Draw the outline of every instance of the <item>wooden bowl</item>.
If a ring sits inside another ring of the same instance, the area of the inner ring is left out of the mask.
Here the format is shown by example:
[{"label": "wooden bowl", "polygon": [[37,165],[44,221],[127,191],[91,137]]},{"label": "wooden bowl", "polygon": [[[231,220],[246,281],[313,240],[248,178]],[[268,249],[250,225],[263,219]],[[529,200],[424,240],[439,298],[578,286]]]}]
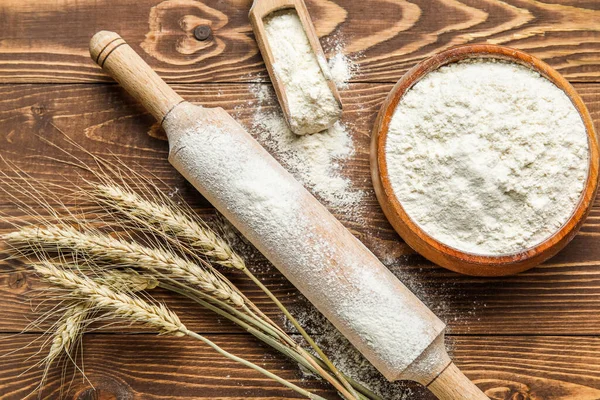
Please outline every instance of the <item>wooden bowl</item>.
[{"label": "wooden bowl", "polygon": [[[373,183],[378,200],[387,218],[398,233],[412,248],[433,262],[450,270],[465,274],[479,276],[502,276],[518,273],[533,267],[553,256],[567,244],[576,234],[590,210],[598,188],[598,140],[594,130],[592,119],[582,100],[573,87],[559,73],[542,61],[521,51],[501,46],[491,45],[468,45],[450,49],[440,53],[418,64],[404,75],[392,89],[382,106],[375,124],[372,137],[370,162]],[[553,236],[536,246],[515,254],[496,256],[490,256],[467,253],[448,246],[436,240],[423,231],[407,214],[393,192],[389,179],[385,151],[388,128],[394,112],[402,96],[417,82],[428,73],[442,66],[465,59],[490,58],[513,61],[538,72],[547,78],[566,93],[582,117],[588,135],[589,151],[589,166],[587,180],[578,205],[568,220]]]}]

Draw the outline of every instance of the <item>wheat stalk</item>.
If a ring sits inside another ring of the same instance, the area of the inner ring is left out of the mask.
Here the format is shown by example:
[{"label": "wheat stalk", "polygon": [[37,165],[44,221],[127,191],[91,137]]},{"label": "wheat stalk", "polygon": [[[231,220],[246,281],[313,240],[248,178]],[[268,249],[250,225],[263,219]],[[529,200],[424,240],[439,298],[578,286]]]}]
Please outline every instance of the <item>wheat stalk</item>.
[{"label": "wheat stalk", "polygon": [[25,253],[33,249],[37,249],[52,252],[68,252],[82,253],[95,259],[132,267],[146,269],[184,280],[196,286],[218,299],[230,302],[236,306],[240,307],[244,305],[244,299],[232,287],[209,270],[201,267],[170,252],[160,249],[147,247],[136,243],[114,238],[110,236],[96,233],[82,232],[70,226],[51,226],[45,227],[29,226],[6,234],[1,237],[15,249]]},{"label": "wheat stalk", "polygon": [[202,341],[224,356],[256,370],[307,397],[316,400],[326,400],[322,397],[313,394],[274,374],[242,358],[236,356],[224,350],[213,342],[198,333],[191,331],[179,320],[178,316],[162,304],[155,305],[123,293],[116,292],[104,285],[98,283],[87,277],[56,267],[53,263],[46,261],[41,261],[33,265],[34,270],[46,281],[69,290],[73,298],[87,301],[95,307],[107,310],[109,314],[145,324],[154,328],[161,334],[167,334],[177,336],[188,336]]}]

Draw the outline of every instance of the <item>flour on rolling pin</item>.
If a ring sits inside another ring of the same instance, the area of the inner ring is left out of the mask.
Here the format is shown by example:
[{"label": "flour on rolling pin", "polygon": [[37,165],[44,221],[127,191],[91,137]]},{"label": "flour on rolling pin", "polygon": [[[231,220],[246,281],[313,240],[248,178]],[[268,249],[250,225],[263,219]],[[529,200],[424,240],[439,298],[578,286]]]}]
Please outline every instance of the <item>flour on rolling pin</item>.
[{"label": "flour on rolling pin", "polygon": [[267,41],[274,58],[273,70],[279,82],[284,87],[289,109],[288,121],[293,132],[300,135],[316,133],[331,127],[341,116],[341,109],[332,92],[326,78],[332,79],[326,60],[319,60],[313,51],[298,15],[294,10],[276,11],[264,19],[264,23]]},{"label": "flour on rolling pin", "polygon": [[[442,332],[444,325],[427,309],[348,231],[336,220],[296,181],[255,141],[244,139],[248,135],[240,126],[240,131],[222,130],[212,121],[199,121],[197,126],[178,135],[178,139],[171,144],[170,161],[193,184],[201,187],[205,197],[223,213],[273,264],[285,267],[282,271],[291,282],[337,326],[388,379],[397,379],[403,370]],[[178,122],[167,116],[164,123],[165,130]],[[352,243],[351,247],[338,247],[332,238],[339,238],[342,243]]]}]

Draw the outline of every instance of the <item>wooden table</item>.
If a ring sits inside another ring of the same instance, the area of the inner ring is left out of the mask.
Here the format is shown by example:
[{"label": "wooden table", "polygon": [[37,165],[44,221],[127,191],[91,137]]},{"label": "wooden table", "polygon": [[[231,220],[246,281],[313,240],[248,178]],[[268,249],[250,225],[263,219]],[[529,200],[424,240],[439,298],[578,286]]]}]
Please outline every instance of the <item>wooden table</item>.
[{"label": "wooden table", "polygon": [[[600,2],[593,0],[398,0],[338,1],[310,0],[307,4],[327,54],[334,52],[328,37],[344,38],[346,53],[358,58],[359,72],[342,96],[345,106],[344,122],[350,123],[357,152],[343,169],[355,186],[367,191],[365,215],[358,219],[333,210],[339,218],[448,324],[448,341],[458,366],[494,399],[600,399],[600,227],[600,202],[596,204],[581,232],[565,250],[544,265],[517,276],[494,279],[464,277],[434,266],[405,246],[386,221],[370,188],[368,149],[370,131],[379,107],[393,83],[414,64],[449,46],[467,43],[497,43],[522,49],[546,61],[570,80],[581,94],[597,124],[600,119]],[[27,1],[1,0],[0,5],[0,127],[0,154],[30,174],[57,182],[77,179],[75,170],[46,159],[26,157],[34,154],[57,155],[57,150],[43,143],[39,136],[57,141],[59,128],[94,153],[105,157],[112,152],[129,164],[145,168],[177,189],[199,211],[210,216],[211,208],[166,162],[167,147],[151,117],[89,59],[87,45],[92,34],[103,28],[119,32],[184,98],[209,106],[222,106],[248,125],[255,106],[250,88],[270,83],[248,23],[249,0],[196,1],[186,0],[148,1]],[[86,382],[79,377],[63,387],[67,398],[93,399],[291,398],[295,394],[245,368],[224,359],[205,346],[186,339],[158,337],[135,327],[106,329],[86,335],[84,342]],[[326,397],[335,398],[335,393],[323,384],[301,376],[296,366],[229,324],[181,300],[161,295],[192,329],[207,335],[226,349],[247,358]],[[11,271],[9,263],[3,263],[0,278],[0,355],[20,348],[41,335],[48,323],[22,334],[17,334],[36,316],[28,301],[41,285],[32,274]],[[33,345],[0,358],[0,399],[22,399],[35,388],[42,371],[28,368],[43,357]],[[263,281],[290,307],[303,303],[299,294],[282,276],[260,260],[253,263]],[[233,275],[232,280],[273,317],[282,320],[268,301],[243,278]],[[44,396],[58,399],[61,369],[52,370]],[[16,219],[24,215],[4,197],[0,198],[0,211]],[[197,25],[210,25],[213,34],[205,41],[195,39],[192,32]],[[411,398],[432,398],[417,388]]]}]

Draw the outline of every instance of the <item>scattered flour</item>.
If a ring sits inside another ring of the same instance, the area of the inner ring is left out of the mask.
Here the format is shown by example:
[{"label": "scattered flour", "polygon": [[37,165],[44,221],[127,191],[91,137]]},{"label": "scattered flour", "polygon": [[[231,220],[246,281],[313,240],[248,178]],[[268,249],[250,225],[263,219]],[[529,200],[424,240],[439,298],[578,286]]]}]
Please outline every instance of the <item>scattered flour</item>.
[{"label": "scattered flour", "polygon": [[344,37],[338,30],[336,32],[325,37],[321,40],[322,46],[325,52],[330,55],[328,63],[331,76],[338,89],[348,89],[350,81],[359,71],[358,59],[365,55],[361,52],[354,52],[350,55],[346,54],[346,45]]},{"label": "scattered flour", "polygon": [[288,121],[292,131],[299,135],[317,133],[332,126],[341,116],[342,111],[327,83],[326,76],[331,77],[326,60],[318,60],[313,51],[296,11],[285,10],[275,12],[266,18],[264,23],[267,42],[274,59],[273,67],[276,78],[285,89],[289,110]]},{"label": "scattered flour", "polygon": [[349,82],[352,77],[355,73],[357,69],[357,64],[348,57],[339,51],[331,57],[328,63],[332,78],[338,88],[345,89],[349,87]]},{"label": "scattered flour", "polygon": [[258,84],[253,86],[252,92],[258,101],[253,117],[252,125],[248,128],[266,148],[303,184],[328,205],[349,214],[358,214],[361,210],[361,203],[364,197],[364,191],[353,187],[351,180],[341,174],[343,163],[355,153],[351,135],[347,126],[338,121],[329,129],[318,134],[299,136],[292,133],[280,112],[272,110],[264,110],[271,103],[274,96],[272,89],[265,85]]},{"label": "scattered flour", "polygon": [[[319,332],[312,337],[340,371],[357,381],[367,388],[386,400],[404,400],[415,398],[411,389],[407,385],[405,381],[389,382],[362,354],[330,323],[310,304],[301,304],[294,307],[291,311],[302,326],[310,332]],[[286,326],[288,330],[295,331],[293,325],[286,320]],[[301,368],[306,375],[311,376],[310,372]]]},{"label": "scattered flour", "polygon": [[569,218],[580,198],[587,175],[588,163],[588,142],[582,119],[566,94],[547,79],[525,67],[516,64],[491,60],[452,63],[428,74],[416,84],[403,96],[391,120],[386,145],[386,161],[392,187],[409,217],[432,237],[454,248],[471,253],[490,255],[512,254],[536,246],[554,234]]}]

